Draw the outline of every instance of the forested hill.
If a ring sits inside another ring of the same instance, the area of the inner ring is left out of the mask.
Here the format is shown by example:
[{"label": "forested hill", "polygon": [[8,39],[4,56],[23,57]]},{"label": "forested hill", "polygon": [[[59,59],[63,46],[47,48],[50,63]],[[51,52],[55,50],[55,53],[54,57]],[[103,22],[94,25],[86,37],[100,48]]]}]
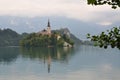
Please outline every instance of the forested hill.
[{"label": "forested hill", "polygon": [[14,31],[10,29],[6,29],[2,30],[0,28],[0,46],[18,46],[19,44],[19,42],[22,37],[21,35]]},{"label": "forested hill", "polygon": [[[23,36],[24,37],[29,34],[26,33],[20,34],[19,34],[16,32],[10,29],[2,29],[4,30],[0,29],[0,46],[19,46],[19,43],[22,38],[23,40]],[[62,34],[63,33],[67,33],[68,34],[69,33],[70,34],[70,38],[74,41],[75,44],[82,44],[82,41],[77,38],[71,33],[70,32],[67,28],[63,28],[65,29],[54,30],[51,32],[57,31]]]},{"label": "forested hill", "polygon": [[74,41],[75,45],[79,44],[77,45],[82,44],[83,44],[83,41],[79,39],[73,34],[70,32],[68,28],[61,28],[63,29],[53,30],[51,31],[53,32],[57,32],[61,34],[67,34],[70,38],[71,39]]}]

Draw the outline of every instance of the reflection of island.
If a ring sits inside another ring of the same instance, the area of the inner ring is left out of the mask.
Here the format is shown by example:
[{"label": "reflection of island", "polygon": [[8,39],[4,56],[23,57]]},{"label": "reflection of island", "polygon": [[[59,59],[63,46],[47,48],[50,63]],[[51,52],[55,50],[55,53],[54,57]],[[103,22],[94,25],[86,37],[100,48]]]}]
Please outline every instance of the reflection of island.
[{"label": "reflection of island", "polygon": [[32,60],[39,60],[44,62],[44,65],[46,63],[48,67],[48,74],[50,71],[50,69],[52,61],[55,61],[68,62],[69,59],[74,52],[73,53],[74,49],[75,48],[66,48],[68,47],[62,48],[45,48],[39,47],[41,48],[23,48],[21,49],[22,53],[21,51],[23,57],[26,58],[30,58]]},{"label": "reflection of island", "polygon": [[19,48],[15,47],[17,48],[13,47],[3,47],[5,48],[0,48],[0,62],[6,64],[10,64],[10,62],[14,62],[17,58],[19,54]]}]

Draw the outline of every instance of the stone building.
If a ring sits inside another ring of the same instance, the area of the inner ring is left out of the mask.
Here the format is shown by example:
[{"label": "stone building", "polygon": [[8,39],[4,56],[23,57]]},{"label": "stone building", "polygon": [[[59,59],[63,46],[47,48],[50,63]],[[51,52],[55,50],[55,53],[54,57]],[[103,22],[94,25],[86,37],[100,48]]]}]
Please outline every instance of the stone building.
[{"label": "stone building", "polygon": [[50,21],[48,19],[47,29],[41,30],[43,31],[38,32],[38,34],[51,36],[52,32],[51,34],[51,30]]}]

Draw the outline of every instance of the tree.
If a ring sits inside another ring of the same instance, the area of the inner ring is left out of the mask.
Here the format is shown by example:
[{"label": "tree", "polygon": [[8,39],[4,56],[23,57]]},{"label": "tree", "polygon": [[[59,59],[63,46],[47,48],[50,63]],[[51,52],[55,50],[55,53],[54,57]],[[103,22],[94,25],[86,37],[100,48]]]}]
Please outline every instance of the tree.
[{"label": "tree", "polygon": [[90,41],[92,41],[96,42],[98,46],[106,48],[110,45],[112,48],[118,47],[116,48],[120,49],[120,27],[118,28],[119,27],[115,27],[110,30],[107,30],[107,33],[103,32],[99,35],[96,35],[92,36],[89,34],[86,36],[92,40]]},{"label": "tree", "polygon": [[120,7],[120,0],[87,0],[88,2],[88,4],[97,5],[102,5],[106,4],[111,5],[113,9],[117,9],[115,8]]},{"label": "tree", "polygon": [[[102,32],[100,35],[96,35],[92,36],[89,34],[86,36],[90,39],[92,40],[90,41],[95,41],[97,44],[98,45],[101,47],[107,48],[109,44],[112,48],[117,47],[119,50],[120,48],[120,27],[118,28],[119,27],[115,27],[113,28],[109,31],[110,30],[107,30],[107,34],[104,33],[106,32]],[[113,9],[119,8],[120,6],[120,0],[87,0],[88,4],[93,5],[102,5],[106,4],[111,5]]]}]

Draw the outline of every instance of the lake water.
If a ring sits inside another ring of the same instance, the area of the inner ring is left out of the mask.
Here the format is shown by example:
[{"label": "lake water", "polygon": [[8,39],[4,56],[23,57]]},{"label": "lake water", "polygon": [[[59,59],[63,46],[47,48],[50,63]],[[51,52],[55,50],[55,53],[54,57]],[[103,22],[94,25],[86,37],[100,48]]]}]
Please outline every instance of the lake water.
[{"label": "lake water", "polygon": [[88,46],[83,46],[85,45],[73,48],[30,48],[8,47],[0,48],[0,80],[120,80],[120,50],[108,48],[109,49],[103,49],[98,47]]}]

